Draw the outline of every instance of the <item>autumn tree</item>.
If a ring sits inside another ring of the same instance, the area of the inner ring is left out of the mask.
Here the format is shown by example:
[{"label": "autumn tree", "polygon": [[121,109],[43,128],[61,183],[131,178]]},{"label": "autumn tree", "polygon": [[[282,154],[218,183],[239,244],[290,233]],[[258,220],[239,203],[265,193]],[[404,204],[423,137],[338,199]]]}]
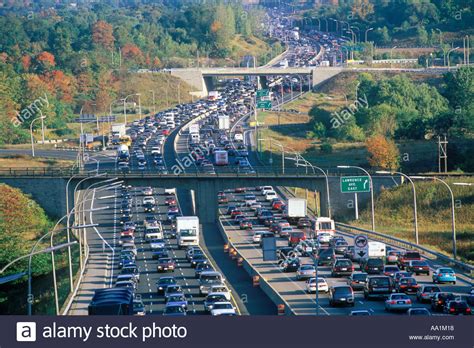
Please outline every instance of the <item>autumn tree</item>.
[{"label": "autumn tree", "polygon": [[52,69],[56,64],[54,55],[48,52],[44,51],[43,51],[36,56],[36,68],[38,72],[44,72],[52,70]]},{"label": "autumn tree", "polygon": [[100,20],[93,24],[92,33],[92,39],[95,44],[104,48],[108,50],[112,50],[114,42],[113,29],[112,25],[104,21]]},{"label": "autumn tree", "polygon": [[122,51],[122,56],[126,59],[128,59],[136,61],[141,61],[143,58],[143,54],[141,50],[135,45],[130,43],[126,43],[128,44],[125,44],[121,51]]},{"label": "autumn tree", "polygon": [[389,170],[394,170],[398,169],[399,165],[399,158],[400,154],[398,149],[396,145],[393,141],[388,139],[381,135],[376,135],[372,137],[367,139],[366,144],[367,149],[369,153],[368,159],[369,163],[372,167],[377,168]]}]

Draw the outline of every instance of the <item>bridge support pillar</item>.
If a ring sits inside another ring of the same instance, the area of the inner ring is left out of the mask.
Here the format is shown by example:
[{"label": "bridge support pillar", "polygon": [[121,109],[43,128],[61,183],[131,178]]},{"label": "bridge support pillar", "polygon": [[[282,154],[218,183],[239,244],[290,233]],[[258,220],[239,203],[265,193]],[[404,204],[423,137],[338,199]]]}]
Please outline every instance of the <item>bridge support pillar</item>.
[{"label": "bridge support pillar", "polygon": [[199,182],[195,191],[195,198],[197,215],[199,218],[201,224],[210,223],[215,223],[218,219],[218,208],[217,195],[216,180],[207,180],[205,181],[201,181]]},{"label": "bridge support pillar", "polygon": [[205,76],[204,78],[203,76],[205,87],[207,92],[215,90],[215,84],[212,76]]},{"label": "bridge support pillar", "polygon": [[265,76],[257,76],[257,79],[258,89],[266,89],[268,88],[268,84],[267,77]]}]

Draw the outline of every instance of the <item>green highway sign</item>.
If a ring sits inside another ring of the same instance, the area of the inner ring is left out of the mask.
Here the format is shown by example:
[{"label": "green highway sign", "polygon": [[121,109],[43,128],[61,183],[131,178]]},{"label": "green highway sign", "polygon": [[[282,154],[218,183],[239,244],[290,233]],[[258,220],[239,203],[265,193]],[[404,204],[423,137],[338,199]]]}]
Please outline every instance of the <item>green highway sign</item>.
[{"label": "green highway sign", "polygon": [[370,180],[368,176],[351,176],[347,177],[341,177],[340,183],[341,187],[341,192],[344,193],[355,193],[370,192]]},{"label": "green highway sign", "polygon": [[257,90],[256,93],[257,98],[267,96],[269,96],[269,90],[267,89],[259,89],[261,90]]},{"label": "green highway sign", "polygon": [[270,109],[272,106],[272,102],[268,100],[264,100],[266,101],[257,101],[257,108],[262,109]]}]

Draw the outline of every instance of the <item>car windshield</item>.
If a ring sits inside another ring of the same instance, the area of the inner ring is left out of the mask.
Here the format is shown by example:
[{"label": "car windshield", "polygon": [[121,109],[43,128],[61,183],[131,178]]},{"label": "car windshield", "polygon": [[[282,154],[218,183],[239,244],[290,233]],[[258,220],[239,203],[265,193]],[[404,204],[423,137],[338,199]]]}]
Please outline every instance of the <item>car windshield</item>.
[{"label": "car windshield", "polygon": [[225,296],[223,295],[210,295],[207,297],[207,301],[210,302],[215,302],[225,300]]},{"label": "car windshield", "polygon": [[185,309],[181,306],[169,306],[165,308],[166,313],[184,313],[185,311]]},{"label": "car windshield", "polygon": [[352,262],[348,260],[339,260],[336,262],[336,266],[345,267],[350,267],[352,266]]},{"label": "car windshield", "polygon": [[394,300],[404,300],[408,299],[408,296],[404,294],[395,294],[390,297]]},{"label": "car windshield", "polygon": [[195,236],[197,235],[197,230],[195,229],[187,229],[185,230],[180,230],[180,234],[182,237],[186,237]]},{"label": "car windshield", "polygon": [[416,261],[412,261],[411,264],[414,266],[427,266],[427,263],[425,261],[421,261],[415,260]]},{"label": "car windshield", "polygon": [[313,270],[314,268],[314,266],[310,265],[302,265],[301,268],[301,270]]},{"label": "car windshield", "polygon": [[383,265],[383,260],[379,259],[369,259],[367,262],[368,265],[371,266],[376,266]]},{"label": "car windshield", "polygon": [[219,303],[214,305],[213,309],[232,309],[232,305],[229,303]]},{"label": "car windshield", "polygon": [[178,302],[183,301],[185,300],[183,296],[179,295],[180,296],[170,296],[169,298],[169,302]]},{"label": "car windshield", "polygon": [[445,268],[441,269],[439,269],[439,273],[453,273],[455,272],[451,269]]},{"label": "car windshield", "polygon": [[387,271],[397,271],[399,270],[397,266],[386,266],[385,269]]},{"label": "car windshield", "polygon": [[390,281],[389,278],[374,278],[370,279],[371,284],[374,286],[383,287],[381,286],[387,287],[390,285]]},{"label": "car windshield", "polygon": [[414,259],[416,258],[420,258],[420,254],[417,252],[406,252],[405,254],[405,258],[410,258]]},{"label": "car windshield", "polygon": [[368,277],[367,276],[366,274],[353,274],[353,276],[352,276],[354,280],[364,280]]},{"label": "car windshield", "polygon": [[339,295],[347,294],[351,294],[352,292],[350,287],[336,287],[335,289],[334,287],[334,292]]},{"label": "car windshield", "polygon": [[428,286],[424,287],[423,291],[426,292],[439,292],[440,290],[440,288],[436,286]]},{"label": "car windshield", "polygon": [[400,281],[401,284],[417,284],[417,281],[413,278],[402,278]]},{"label": "car windshield", "polygon": [[319,222],[320,229],[323,230],[329,230],[333,227],[332,226],[331,222],[321,222],[320,224]]},{"label": "car windshield", "polygon": [[220,282],[221,280],[221,279],[220,275],[201,275],[201,282],[206,283]]},{"label": "car windshield", "polygon": [[160,284],[174,284],[175,282],[176,281],[172,278],[161,278],[159,281]]}]

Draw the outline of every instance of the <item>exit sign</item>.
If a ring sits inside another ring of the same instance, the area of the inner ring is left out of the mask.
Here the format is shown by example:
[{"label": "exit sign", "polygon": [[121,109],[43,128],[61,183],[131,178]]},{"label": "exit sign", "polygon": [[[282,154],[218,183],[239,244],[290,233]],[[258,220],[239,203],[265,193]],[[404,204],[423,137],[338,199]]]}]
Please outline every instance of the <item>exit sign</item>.
[{"label": "exit sign", "polygon": [[341,192],[344,193],[355,193],[370,192],[370,178],[367,176],[351,176],[347,177],[341,177],[340,183],[341,187]]}]

